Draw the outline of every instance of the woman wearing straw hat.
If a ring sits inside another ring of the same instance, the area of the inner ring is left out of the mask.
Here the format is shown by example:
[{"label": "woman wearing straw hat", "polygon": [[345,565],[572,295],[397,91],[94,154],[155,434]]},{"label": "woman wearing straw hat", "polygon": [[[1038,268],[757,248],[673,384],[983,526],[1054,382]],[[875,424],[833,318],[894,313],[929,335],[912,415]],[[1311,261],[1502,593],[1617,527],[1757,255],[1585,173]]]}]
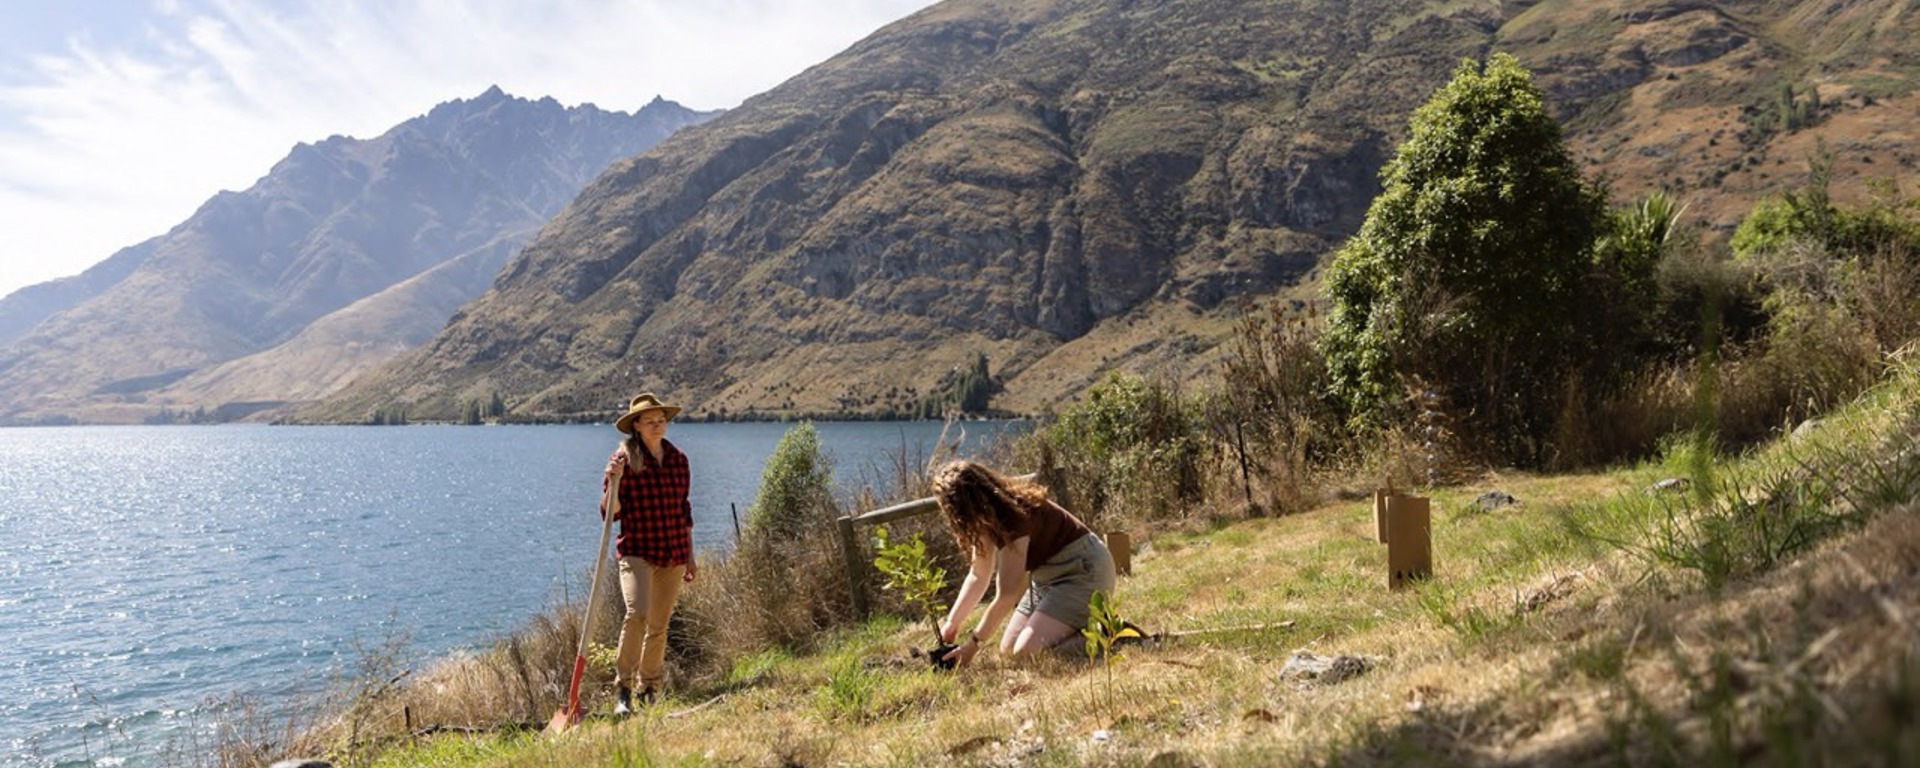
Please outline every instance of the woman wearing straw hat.
[{"label": "woman wearing straw hat", "polygon": [[665,438],[668,423],[681,409],[663,403],[652,393],[643,393],[632,399],[628,411],[614,423],[626,436],[607,463],[603,489],[618,481],[614,513],[621,524],[617,544],[620,583],[626,614],[619,638],[616,667],[616,715],[632,713],[634,688],[638,687],[641,702],[653,701],[664,677],[667,630],[681,584],[695,580],[697,569],[691,542],[690,467],[686,456]]}]

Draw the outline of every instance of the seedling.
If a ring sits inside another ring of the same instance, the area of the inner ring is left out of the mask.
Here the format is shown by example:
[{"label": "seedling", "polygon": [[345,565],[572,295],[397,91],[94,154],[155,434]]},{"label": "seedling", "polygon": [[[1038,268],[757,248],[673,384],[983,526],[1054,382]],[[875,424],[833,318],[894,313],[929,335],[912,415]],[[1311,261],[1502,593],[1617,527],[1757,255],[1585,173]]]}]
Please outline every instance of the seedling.
[{"label": "seedling", "polygon": [[882,587],[900,593],[905,602],[923,615],[935,639],[934,647],[929,653],[929,661],[944,669],[952,665],[942,658],[953,648],[943,643],[939,625],[939,616],[948,607],[938,601],[938,594],[946,585],[946,571],[936,565],[926,550],[926,544],[918,533],[902,542],[890,541],[885,526],[878,526],[875,532],[875,566],[888,579]]},{"label": "seedling", "polygon": [[1089,660],[1098,659],[1102,661],[1106,674],[1106,691],[1109,715],[1113,714],[1113,695],[1112,660],[1120,640],[1127,638],[1145,638],[1144,634],[1135,625],[1119,618],[1118,599],[1104,591],[1096,591],[1091,598],[1088,623],[1081,633],[1088,639],[1085,647]]}]

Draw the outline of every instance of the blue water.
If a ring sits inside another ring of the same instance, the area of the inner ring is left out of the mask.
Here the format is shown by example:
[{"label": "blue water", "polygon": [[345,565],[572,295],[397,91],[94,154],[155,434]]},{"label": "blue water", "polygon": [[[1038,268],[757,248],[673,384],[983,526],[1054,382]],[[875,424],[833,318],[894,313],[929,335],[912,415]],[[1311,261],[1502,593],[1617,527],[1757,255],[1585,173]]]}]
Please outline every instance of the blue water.
[{"label": "blue water", "polygon": [[[580,585],[598,542],[599,475],[618,435],[606,426],[273,427],[253,426],[0,429],[0,767],[147,766],[211,750],[220,705],[239,695],[272,702],[318,694],[366,649],[405,635],[409,654],[432,654],[486,645]],[[758,486],[760,469],[787,425],[675,423],[668,435],[692,461],[696,548],[725,550],[734,539],[732,505],[744,516]],[[843,489],[880,483],[898,457],[922,462],[940,433],[939,423],[821,423],[816,425]],[[973,455],[1007,424],[972,424],[960,452]]]}]

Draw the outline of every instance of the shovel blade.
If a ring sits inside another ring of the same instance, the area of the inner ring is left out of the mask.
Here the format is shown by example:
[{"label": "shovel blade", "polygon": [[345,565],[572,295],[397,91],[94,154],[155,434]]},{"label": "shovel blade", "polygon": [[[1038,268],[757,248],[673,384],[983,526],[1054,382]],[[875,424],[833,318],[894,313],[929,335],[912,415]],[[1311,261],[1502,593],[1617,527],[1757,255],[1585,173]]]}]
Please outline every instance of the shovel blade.
[{"label": "shovel blade", "polygon": [[[579,702],[579,694],[586,663],[584,652],[576,657],[569,688],[568,705],[555,713],[550,722],[546,732],[550,734],[559,734],[580,723],[584,717],[584,709]],[[587,634],[583,628],[583,637]]]},{"label": "shovel blade", "polygon": [[563,733],[582,722],[584,714],[581,708],[563,709],[555,712],[546,729],[547,735],[557,735]]}]

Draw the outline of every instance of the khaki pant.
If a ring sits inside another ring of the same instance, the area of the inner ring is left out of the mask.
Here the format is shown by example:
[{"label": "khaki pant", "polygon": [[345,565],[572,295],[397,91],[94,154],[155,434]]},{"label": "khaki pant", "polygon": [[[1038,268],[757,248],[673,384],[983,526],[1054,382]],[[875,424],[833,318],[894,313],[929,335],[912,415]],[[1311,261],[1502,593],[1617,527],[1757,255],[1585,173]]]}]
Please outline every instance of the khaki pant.
[{"label": "khaki pant", "polygon": [[658,688],[664,678],[667,631],[686,569],[685,564],[664,568],[656,567],[640,557],[620,557],[619,562],[619,579],[625,607],[625,617],[619,638],[616,668],[616,684],[636,690]]}]

